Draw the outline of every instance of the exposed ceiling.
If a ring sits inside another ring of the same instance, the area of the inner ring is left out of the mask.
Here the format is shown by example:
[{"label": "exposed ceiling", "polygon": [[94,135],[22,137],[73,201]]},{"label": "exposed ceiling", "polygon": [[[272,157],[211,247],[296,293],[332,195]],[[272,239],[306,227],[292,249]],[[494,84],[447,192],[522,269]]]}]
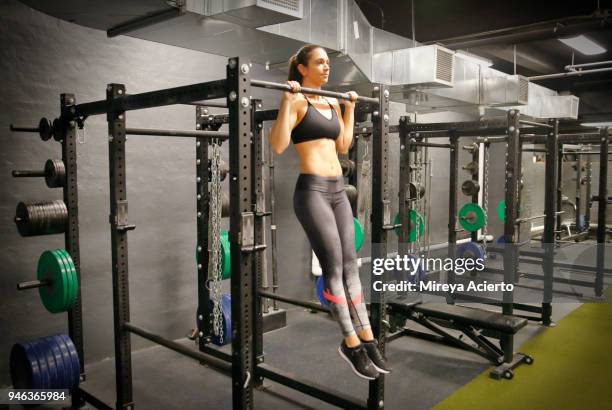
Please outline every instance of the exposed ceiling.
[{"label": "exposed ceiling", "polygon": [[[412,4],[414,8],[414,29],[416,40],[422,43],[440,43],[452,49],[463,49],[491,60],[494,68],[513,74],[516,60],[516,74],[530,76],[565,72],[565,65],[576,64],[612,60],[612,0],[561,1],[539,0],[515,0],[511,2],[490,0],[356,0],[371,24],[402,36],[412,38]],[[586,120],[612,120],[612,71],[602,73],[557,79],[539,80],[538,84],[562,92],[566,91],[580,97],[580,117]],[[587,57],[577,52],[572,56],[572,49],[557,40],[561,36],[567,37],[583,33],[607,49],[606,53]]]}]

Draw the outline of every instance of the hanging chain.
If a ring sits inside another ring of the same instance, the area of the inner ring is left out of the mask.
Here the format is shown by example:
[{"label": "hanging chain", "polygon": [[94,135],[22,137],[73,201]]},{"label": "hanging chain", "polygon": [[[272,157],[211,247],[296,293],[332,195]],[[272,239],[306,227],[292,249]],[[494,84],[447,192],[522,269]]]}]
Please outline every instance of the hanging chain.
[{"label": "hanging chain", "polygon": [[210,293],[213,304],[213,333],[218,336],[221,344],[223,343],[223,328],[221,306],[221,287],[222,275],[220,259],[221,255],[220,232],[221,234],[221,180],[220,175],[221,147],[217,140],[211,142],[212,153],[210,165],[211,173],[210,196],[209,243],[209,261],[210,267],[209,271],[213,275],[209,275],[210,289]]}]

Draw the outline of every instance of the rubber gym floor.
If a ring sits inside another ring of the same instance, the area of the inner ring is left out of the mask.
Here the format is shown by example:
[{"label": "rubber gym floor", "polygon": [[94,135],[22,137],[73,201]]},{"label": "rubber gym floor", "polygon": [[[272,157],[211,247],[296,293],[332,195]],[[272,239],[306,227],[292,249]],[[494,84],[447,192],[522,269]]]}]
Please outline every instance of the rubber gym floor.
[{"label": "rubber gym floor", "polygon": [[[394,341],[387,346],[387,355],[396,370],[385,379],[385,409],[579,409],[612,409],[612,391],[610,381],[612,373],[612,303],[570,303],[554,304],[553,317],[558,326],[547,329],[531,321],[515,338],[515,350],[532,355],[536,360],[532,366],[523,365],[516,369],[514,379],[497,381],[488,378],[489,364],[482,358],[466,351],[418,339],[405,337]],[[368,385],[366,381],[355,377],[337,353],[339,339],[337,325],[326,314],[309,312],[301,308],[288,310],[288,327],[264,334],[266,362],[283,370],[361,399],[366,399]],[[152,347],[134,352],[132,363],[135,404],[142,409],[231,409],[231,382],[228,376],[161,347]],[[331,409],[335,407],[266,379],[263,390],[255,390],[255,409]],[[87,380],[81,386],[109,404],[114,404],[114,358],[87,365]],[[565,253],[579,253],[583,247],[571,245]],[[194,342],[186,339],[182,343],[195,347]],[[607,288],[606,295],[612,298],[612,288]],[[608,263],[612,257],[608,251]]]}]

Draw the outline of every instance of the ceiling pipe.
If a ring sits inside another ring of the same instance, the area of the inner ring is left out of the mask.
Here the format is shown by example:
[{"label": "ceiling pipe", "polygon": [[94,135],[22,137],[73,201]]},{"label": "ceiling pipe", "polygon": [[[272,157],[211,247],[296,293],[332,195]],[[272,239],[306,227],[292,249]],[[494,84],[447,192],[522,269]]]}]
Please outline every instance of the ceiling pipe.
[{"label": "ceiling pipe", "polygon": [[583,33],[604,30],[612,27],[612,23],[609,17],[609,13],[606,9],[604,12],[586,16],[581,16],[549,21],[534,23],[526,25],[494,30],[462,36],[427,42],[423,44],[432,44],[437,43],[453,49],[478,47],[487,45],[504,44],[514,44],[542,40]]},{"label": "ceiling pipe", "polygon": [[547,79],[560,78],[568,77],[579,76],[590,74],[600,73],[603,72],[612,71],[612,67],[608,67],[606,68],[594,69],[590,70],[574,71],[562,73],[559,73],[543,75],[528,77],[529,81],[535,81]]},{"label": "ceiling pipe", "polygon": [[596,62],[579,64],[567,65],[563,68],[569,71],[573,71],[577,68],[591,67],[595,66],[606,65],[610,65],[612,64],[612,60],[606,60],[608,61],[604,61]]}]

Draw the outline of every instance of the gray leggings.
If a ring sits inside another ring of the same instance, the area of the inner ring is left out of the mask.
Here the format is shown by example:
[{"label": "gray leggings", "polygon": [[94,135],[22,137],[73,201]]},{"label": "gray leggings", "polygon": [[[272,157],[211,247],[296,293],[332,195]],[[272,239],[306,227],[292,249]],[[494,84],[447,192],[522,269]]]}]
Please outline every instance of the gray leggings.
[{"label": "gray leggings", "polygon": [[[333,317],[339,322],[344,337],[354,335],[357,331],[370,328],[369,320],[364,302],[355,249],[353,217],[350,204],[344,189],[343,176],[327,177],[310,174],[300,174],[296,184],[294,196],[294,209],[297,217],[305,231],[313,250],[321,264],[325,287],[324,295],[328,302]],[[351,316],[356,324],[353,328]]]}]

